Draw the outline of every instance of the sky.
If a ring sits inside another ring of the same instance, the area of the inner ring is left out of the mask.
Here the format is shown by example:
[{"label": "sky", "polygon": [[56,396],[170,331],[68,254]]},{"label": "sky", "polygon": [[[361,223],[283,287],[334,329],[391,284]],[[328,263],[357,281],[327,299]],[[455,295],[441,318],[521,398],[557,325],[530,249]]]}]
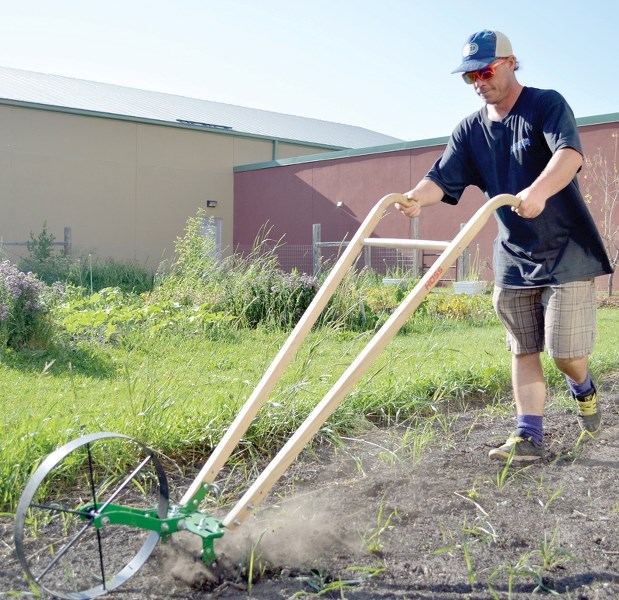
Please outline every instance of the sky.
[{"label": "sky", "polygon": [[481,101],[453,70],[459,65],[467,36],[482,29],[497,29],[509,37],[520,64],[518,79],[524,85],[559,90],[579,118],[619,112],[619,80],[617,64],[619,29],[619,3],[612,0],[524,0],[496,3],[479,0],[23,0],[2,0],[0,15],[0,65],[192,97],[359,126],[409,141],[448,136],[458,122],[481,106]]}]

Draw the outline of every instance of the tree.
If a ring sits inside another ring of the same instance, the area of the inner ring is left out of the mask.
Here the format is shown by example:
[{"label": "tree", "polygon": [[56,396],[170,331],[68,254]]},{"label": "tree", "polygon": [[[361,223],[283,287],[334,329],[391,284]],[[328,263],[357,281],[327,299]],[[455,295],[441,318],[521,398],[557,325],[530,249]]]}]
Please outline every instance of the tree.
[{"label": "tree", "polygon": [[30,240],[25,243],[32,259],[37,262],[43,263],[51,259],[54,254],[54,250],[55,236],[47,232],[47,223],[44,221],[42,230],[36,238],[31,230],[30,235]]},{"label": "tree", "polygon": [[[609,150],[604,151],[599,146],[593,155],[585,158],[585,172],[584,176],[585,186],[585,199],[594,209],[599,211],[601,217],[597,220],[602,238],[612,266],[616,268],[619,263],[619,216],[617,212],[619,201],[618,130],[610,134],[614,142]],[[608,278],[608,295],[611,296],[613,292],[613,273]]]}]

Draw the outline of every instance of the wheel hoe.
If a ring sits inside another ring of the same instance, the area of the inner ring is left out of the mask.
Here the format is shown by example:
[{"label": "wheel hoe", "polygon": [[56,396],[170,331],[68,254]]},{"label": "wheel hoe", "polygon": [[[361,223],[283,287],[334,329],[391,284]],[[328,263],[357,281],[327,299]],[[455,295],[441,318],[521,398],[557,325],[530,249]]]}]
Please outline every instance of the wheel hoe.
[{"label": "wheel hoe", "polygon": [[[205,464],[178,503],[170,503],[168,481],[157,453],[128,436],[107,432],[89,434],[68,443],[54,451],[41,462],[26,485],[16,511],[14,539],[18,557],[29,580],[43,591],[59,598],[90,599],[113,591],[133,576],[145,563],[159,540],[186,530],[202,539],[202,561],[211,565],[216,559],[214,542],[228,531],[239,526],[262,501],[284,472],[367,370],[442,276],[454,263],[495,210],[505,206],[518,206],[519,200],[514,196],[500,195],[486,202],[450,242],[393,239],[370,237],[387,209],[395,203],[407,204],[409,199],[399,194],[388,194],[375,205],[345,249],[311,303]],[[439,257],[267,466],[222,520],[200,511],[203,501],[216,491],[215,480],[340,283],[366,246],[441,250]]]}]

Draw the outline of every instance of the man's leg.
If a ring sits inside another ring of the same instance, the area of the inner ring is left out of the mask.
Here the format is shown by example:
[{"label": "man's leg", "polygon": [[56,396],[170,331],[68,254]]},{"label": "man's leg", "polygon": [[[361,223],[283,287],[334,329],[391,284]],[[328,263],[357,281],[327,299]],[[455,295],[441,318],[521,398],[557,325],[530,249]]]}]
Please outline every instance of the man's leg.
[{"label": "man's leg", "polygon": [[512,354],[512,383],[517,415],[516,429],[510,436],[504,445],[490,451],[489,457],[504,460],[511,458],[517,462],[531,462],[542,459],[543,453],[543,418],[546,393],[546,386],[539,352],[528,354]]},{"label": "man's leg", "polygon": [[587,356],[575,359],[559,359],[555,358],[555,363],[559,369],[565,376],[573,398],[577,401],[577,412],[579,424],[582,430],[587,431],[592,434],[597,433],[601,427],[601,412],[598,405],[598,396],[597,391],[588,370],[588,358]]},{"label": "man's leg", "polygon": [[544,332],[542,294],[542,289],[504,289],[495,287],[493,299],[495,309],[508,334],[508,348],[512,353],[512,383],[517,412],[516,428],[503,446],[489,451],[490,458],[505,460],[511,457],[513,461],[528,462],[539,460],[543,457],[543,417],[546,392],[546,386],[540,356],[544,346]]},{"label": "man's leg", "polygon": [[546,393],[546,386],[539,352],[532,354],[513,354],[512,361],[512,383],[515,402],[518,415],[528,415],[543,416]]},{"label": "man's leg", "polygon": [[578,358],[570,359],[555,358],[554,361],[558,369],[567,377],[568,377],[577,384],[582,384],[588,376],[588,356]]},{"label": "man's leg", "polygon": [[547,288],[544,292],[544,301],[547,307],[546,314],[546,338],[549,353],[553,358],[557,367],[565,376],[572,396],[577,402],[578,421],[581,429],[595,434],[601,427],[601,414],[598,403],[598,395],[588,370],[588,357],[592,351],[595,339],[595,323],[596,303],[594,280],[587,280]]}]

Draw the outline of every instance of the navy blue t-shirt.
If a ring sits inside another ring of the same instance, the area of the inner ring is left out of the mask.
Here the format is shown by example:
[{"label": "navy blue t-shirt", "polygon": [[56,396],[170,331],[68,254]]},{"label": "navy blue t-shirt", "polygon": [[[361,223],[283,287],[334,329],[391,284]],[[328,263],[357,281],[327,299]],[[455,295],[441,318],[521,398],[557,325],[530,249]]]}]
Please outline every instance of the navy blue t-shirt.
[{"label": "navy blue t-shirt", "polygon": [[[501,122],[494,122],[489,119],[485,107],[464,119],[453,132],[445,151],[425,177],[437,183],[444,193],[443,202],[456,204],[467,186],[476,185],[490,198],[502,193],[515,194],[530,186],[543,170],[555,152],[566,147],[582,152],[574,115],[564,98],[555,91],[524,87],[512,110]],[[586,279],[613,272],[600,236],[575,179],[568,186],[547,201],[544,211],[536,218],[524,219],[512,211],[510,205],[497,209],[498,235],[494,243],[493,267],[496,285],[508,287],[527,287],[551,285]]]}]

